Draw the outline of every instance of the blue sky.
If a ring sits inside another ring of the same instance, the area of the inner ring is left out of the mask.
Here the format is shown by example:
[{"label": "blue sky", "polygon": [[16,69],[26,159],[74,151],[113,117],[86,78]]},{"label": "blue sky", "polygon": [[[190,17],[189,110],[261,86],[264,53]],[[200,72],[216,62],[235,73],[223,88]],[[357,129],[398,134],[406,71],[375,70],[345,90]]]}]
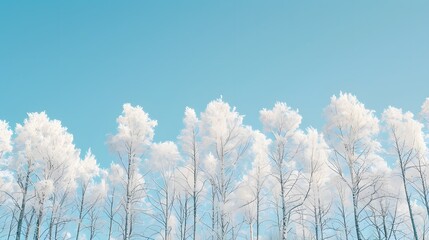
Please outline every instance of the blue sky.
[{"label": "blue sky", "polygon": [[379,112],[390,104],[416,112],[429,93],[429,1],[332,1],[244,1],[1,1],[0,6],[0,117],[13,125],[24,120],[27,112],[46,111],[51,118],[60,119],[75,137],[75,144],[84,151],[90,146],[102,165],[106,166],[115,159],[105,144],[107,135],[115,132],[116,118],[121,112],[121,105],[126,102],[142,106],[159,124],[156,130],[155,141],[175,140],[182,126],[182,117],[185,106],[190,106],[201,112],[208,102],[221,96],[246,116],[245,122],[259,129],[258,112],[263,107],[271,108],[276,101],[284,101],[294,108],[298,108],[303,116],[303,128],[311,125],[320,128],[324,123],[322,113],[331,95],[344,91],[353,93],[370,108]]}]

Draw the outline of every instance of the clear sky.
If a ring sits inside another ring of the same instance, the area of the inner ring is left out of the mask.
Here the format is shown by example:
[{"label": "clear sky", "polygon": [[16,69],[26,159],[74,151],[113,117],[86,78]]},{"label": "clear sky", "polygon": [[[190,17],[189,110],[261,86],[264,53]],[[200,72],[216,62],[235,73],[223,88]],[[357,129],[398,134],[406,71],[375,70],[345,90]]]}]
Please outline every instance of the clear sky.
[{"label": "clear sky", "polygon": [[429,1],[377,1],[371,0],[353,1],[335,0],[311,1],[149,1],[0,1],[0,118],[9,121],[12,126],[24,120],[26,113],[45,110],[50,117],[61,120],[74,136],[76,145],[84,151],[90,146],[102,165],[106,166],[115,159],[105,144],[108,133],[115,133],[116,121],[124,102],[141,105],[159,124],[156,130],[155,141],[175,140],[182,126],[182,117],[185,106],[190,106],[201,112],[207,103],[221,95],[242,114],[246,115],[245,122],[259,129],[258,112],[263,107],[271,108],[276,101],[284,101],[294,108],[298,108],[303,116],[303,128],[311,125],[320,128],[324,122],[322,113],[331,95],[344,91],[353,93],[370,108],[379,112],[390,104],[416,112],[429,93]]}]

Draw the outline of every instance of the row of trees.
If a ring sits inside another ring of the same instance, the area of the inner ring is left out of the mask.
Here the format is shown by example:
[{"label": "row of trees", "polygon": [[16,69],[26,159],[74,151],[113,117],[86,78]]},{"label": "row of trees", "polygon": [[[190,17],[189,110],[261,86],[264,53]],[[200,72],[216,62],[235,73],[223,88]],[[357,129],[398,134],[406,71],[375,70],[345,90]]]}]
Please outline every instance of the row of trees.
[{"label": "row of trees", "polygon": [[332,98],[325,110],[326,123],[322,133],[313,128],[300,129],[302,116],[284,103],[276,103],[273,108],[260,110],[261,132],[244,124],[242,115],[221,99],[210,102],[205,110],[198,115],[192,108],[185,108],[184,126],[176,142],[153,142],[154,130],[157,124],[141,107],[124,104],[122,113],[117,119],[117,133],[108,138],[108,146],[117,156],[117,161],[102,169],[89,149],[83,156],[73,143],[73,137],[59,121],[49,119],[46,113],[29,113],[27,118],[12,131],[5,121],[0,122],[0,238],[8,239],[253,239],[426,239],[429,235],[429,173],[424,123],[429,121],[429,99],[424,102],[419,118],[396,107],[388,107],[381,115],[381,120],[352,95],[340,93]]}]

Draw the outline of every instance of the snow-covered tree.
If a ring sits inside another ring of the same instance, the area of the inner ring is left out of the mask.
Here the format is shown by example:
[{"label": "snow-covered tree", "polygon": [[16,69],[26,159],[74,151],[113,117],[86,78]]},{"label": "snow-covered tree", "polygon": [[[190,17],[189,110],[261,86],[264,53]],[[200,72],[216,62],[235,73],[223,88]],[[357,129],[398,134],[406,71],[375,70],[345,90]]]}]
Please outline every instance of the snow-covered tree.
[{"label": "snow-covered tree", "polygon": [[303,149],[302,142],[302,138],[303,134],[299,127],[302,118],[297,111],[292,109],[284,103],[277,102],[272,109],[264,109],[260,111],[260,119],[263,125],[264,130],[272,139],[272,143],[268,154],[272,164],[272,175],[275,179],[273,187],[274,200],[276,211],[279,238],[286,239],[288,235],[288,229],[293,212],[303,204],[308,195],[309,185],[307,185],[311,180],[306,178],[299,169],[299,161],[298,157]]},{"label": "snow-covered tree", "polygon": [[[177,168],[175,172],[175,206],[174,204],[175,219],[177,220],[176,229],[176,238],[182,240],[192,238],[193,240],[194,230],[193,222],[190,220],[193,216],[193,187],[194,185],[192,167],[193,166],[185,165]],[[201,182],[198,182],[195,184],[197,188],[201,189],[203,185]],[[198,196],[200,196],[200,192],[198,192]],[[196,233],[195,231],[195,236],[197,236]]]},{"label": "snow-covered tree", "polygon": [[306,209],[302,212],[310,212],[304,215],[310,218],[307,222],[309,222],[311,227],[310,233],[312,233],[311,237],[317,240],[324,239],[328,237],[327,233],[328,229],[329,212],[332,204],[332,187],[330,187],[331,181],[331,171],[328,165],[329,149],[324,139],[323,134],[320,134],[315,128],[309,128],[303,140],[303,145],[302,160],[304,163],[307,175],[313,174],[310,189],[310,195],[306,202]]},{"label": "snow-covered tree", "polygon": [[[408,211],[411,223],[414,239],[418,240],[418,234],[412,207],[412,198],[409,186],[413,180],[411,180],[409,174],[410,170],[420,164],[426,152],[426,148],[423,131],[422,132],[423,125],[416,120],[411,112],[407,112],[403,113],[402,110],[394,107],[388,107],[383,113],[383,119],[387,126],[387,131],[389,135],[389,139],[393,146],[392,151],[395,156],[396,156],[401,175],[404,193],[407,203]],[[419,182],[423,181],[424,185],[425,176],[423,175]],[[421,174],[424,166],[420,165]],[[428,201],[427,194],[424,200]]]},{"label": "snow-covered tree", "polygon": [[179,171],[179,178],[184,178],[182,189],[192,196],[192,215],[193,219],[192,226],[192,239],[196,239],[197,227],[197,218],[200,195],[203,186],[202,183],[200,169],[201,169],[200,162],[200,141],[199,126],[200,122],[193,108],[185,108],[185,115],[183,121],[185,126],[182,130],[179,138],[182,148],[182,150],[186,157],[185,160],[185,166],[183,170]]},{"label": "snow-covered tree", "polygon": [[[19,205],[17,197],[13,194],[16,190],[15,191],[16,186],[14,177],[12,173],[7,169],[6,155],[12,151],[12,144],[11,137],[13,133],[10,129],[9,125],[6,121],[0,120],[0,208],[0,221],[4,223],[2,228],[0,228],[0,237],[10,237],[15,223],[14,219],[17,212],[13,205]],[[7,235],[3,235],[6,231]],[[5,227],[9,225],[9,228]]]},{"label": "snow-covered tree", "polygon": [[133,233],[133,225],[135,218],[139,216],[138,205],[142,200],[145,191],[144,186],[144,181],[143,176],[139,172],[142,157],[151,144],[154,134],[154,129],[157,124],[155,120],[150,119],[147,113],[145,113],[142,107],[138,106],[134,107],[128,103],[123,105],[123,112],[117,119],[118,126],[116,135],[112,136],[109,140],[110,146],[113,151],[117,153],[120,160],[120,165],[125,173],[121,182],[123,183],[124,197],[121,202],[124,212],[122,222],[123,226],[122,233],[123,240],[127,240],[131,238]]},{"label": "snow-covered tree", "polygon": [[[13,229],[16,223],[14,219],[16,218],[17,210],[13,205],[19,205],[19,197],[12,193],[17,192],[16,188],[18,187],[11,171],[8,170],[7,166],[6,155],[12,151],[12,142],[11,138],[13,133],[10,129],[9,125],[6,121],[0,120],[0,221],[4,223],[2,228],[0,228],[0,237],[6,238],[5,237],[9,238],[12,234]],[[6,231],[8,234],[3,235]],[[8,228],[5,226],[9,226]]]},{"label": "snow-covered tree", "polygon": [[104,223],[106,223],[102,217],[103,207],[105,203],[108,196],[108,186],[106,181],[107,175],[107,170],[100,170],[101,179],[97,182],[92,182],[88,187],[88,193],[92,193],[88,197],[86,201],[88,202],[88,207],[87,212],[86,223],[83,227],[87,230],[89,237],[88,235],[89,240],[96,239],[98,235],[102,234],[105,227]]},{"label": "snow-covered tree", "polygon": [[[75,168],[78,162],[80,151],[76,149],[73,143],[73,136],[62,126],[60,121],[56,120],[50,120],[44,111],[40,113],[29,113],[23,125],[18,124],[15,131],[17,135],[15,139],[16,153],[9,163],[9,167],[15,171],[17,182],[21,190],[21,203],[19,209],[20,213],[18,219],[17,233],[15,237],[20,238],[22,226],[26,212],[26,206],[29,200],[30,186],[34,186],[33,192],[34,200],[34,209],[36,222],[35,228],[34,239],[40,239],[42,231],[42,227],[44,216],[49,217],[47,220],[47,238],[50,239],[58,238],[59,231],[68,221],[65,217],[64,212],[68,210],[64,206],[68,204],[69,196],[75,189]],[[51,210],[46,213],[46,209]]]},{"label": "snow-covered tree", "polygon": [[[232,212],[230,208],[232,204],[230,197],[236,185],[237,177],[237,167],[248,147],[250,140],[250,129],[243,124],[243,116],[238,113],[235,108],[231,108],[229,104],[220,99],[218,99],[209,103],[203,113],[201,113],[201,131],[204,147],[204,152],[211,153],[214,158],[209,159],[216,161],[211,164],[208,176],[211,177],[210,181],[212,185],[212,189],[215,196],[219,217],[219,226],[218,231],[213,230],[217,238],[222,240],[227,238],[231,238],[234,233],[234,225],[232,221]],[[212,223],[214,219],[212,215]]]},{"label": "snow-covered tree", "polygon": [[107,171],[107,175],[103,177],[107,185],[106,189],[107,194],[105,200],[104,208],[104,212],[107,218],[108,226],[107,239],[114,239],[114,224],[118,222],[116,219],[120,209],[120,196],[118,192],[122,185],[124,187],[125,172],[122,167],[118,164],[112,163]]},{"label": "snow-covered tree", "polygon": [[151,156],[148,163],[151,170],[151,175],[153,187],[151,187],[151,194],[149,198],[154,213],[152,214],[153,218],[157,221],[160,226],[160,230],[159,233],[164,240],[168,240],[172,239],[172,232],[175,226],[172,226],[173,208],[176,195],[176,183],[175,178],[178,162],[181,158],[176,145],[172,142],[168,141],[169,142],[155,143],[153,144],[151,150]]},{"label": "snow-covered tree", "polygon": [[[261,219],[261,213],[267,208],[268,200],[268,196],[267,182],[271,172],[270,160],[268,153],[269,146],[271,142],[265,135],[258,131],[253,131],[253,139],[251,149],[252,160],[253,160],[249,170],[243,177],[239,183],[235,194],[237,207],[243,212],[244,220],[249,226],[249,236],[251,240],[255,239],[259,240],[262,220]],[[256,233],[254,233],[254,228],[256,228]]]},{"label": "snow-covered tree", "polygon": [[[96,211],[94,211],[98,204],[99,204],[106,194],[103,190],[105,190],[105,182],[97,183],[95,178],[99,176],[102,171],[98,165],[95,157],[89,149],[84,158],[79,163],[77,167],[77,177],[78,190],[79,192],[76,197],[76,202],[78,213],[76,233],[76,240],[79,240],[79,236],[82,228],[87,228],[88,226],[83,224],[87,217],[94,216]],[[89,221],[91,226],[93,222]],[[88,228],[93,229],[93,226]]]},{"label": "snow-covered tree", "polygon": [[371,202],[376,191],[372,191],[370,187],[374,186],[377,179],[372,177],[370,170],[371,167],[379,158],[377,154],[380,148],[380,143],[375,139],[379,131],[378,119],[374,116],[374,112],[365,108],[365,107],[354,95],[346,93],[340,93],[340,96],[331,96],[331,102],[325,110],[325,115],[327,120],[325,128],[328,142],[333,152],[331,160],[331,168],[340,178],[350,191],[352,196],[353,214],[355,233],[355,237],[359,240],[363,239],[362,228],[363,214],[366,206]]}]

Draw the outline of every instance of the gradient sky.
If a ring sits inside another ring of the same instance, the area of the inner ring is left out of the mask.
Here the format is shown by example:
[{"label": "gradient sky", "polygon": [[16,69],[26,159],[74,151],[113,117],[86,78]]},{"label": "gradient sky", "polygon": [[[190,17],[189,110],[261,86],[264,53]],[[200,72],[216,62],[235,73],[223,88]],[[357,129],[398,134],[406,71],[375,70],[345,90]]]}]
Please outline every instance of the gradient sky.
[{"label": "gradient sky", "polygon": [[323,109],[329,102],[329,97],[342,91],[351,92],[369,107],[380,113],[388,104],[416,112],[429,93],[429,1],[346,1],[342,0],[306,1],[110,1],[0,1],[0,118],[9,121],[12,126],[23,121],[27,112],[46,111],[50,117],[61,120],[74,136],[76,145],[84,151],[90,146],[103,167],[115,160],[105,143],[108,134],[115,133],[116,117],[122,112],[122,104],[126,102],[141,106],[159,123],[154,141],[175,140],[182,127],[182,117],[185,106],[194,107],[200,113],[208,102],[222,95],[224,100],[235,106],[240,113],[246,115],[245,122],[259,129],[258,112],[262,107],[271,108],[276,101],[284,101],[294,108],[298,108],[303,116],[303,126],[323,127]]}]

